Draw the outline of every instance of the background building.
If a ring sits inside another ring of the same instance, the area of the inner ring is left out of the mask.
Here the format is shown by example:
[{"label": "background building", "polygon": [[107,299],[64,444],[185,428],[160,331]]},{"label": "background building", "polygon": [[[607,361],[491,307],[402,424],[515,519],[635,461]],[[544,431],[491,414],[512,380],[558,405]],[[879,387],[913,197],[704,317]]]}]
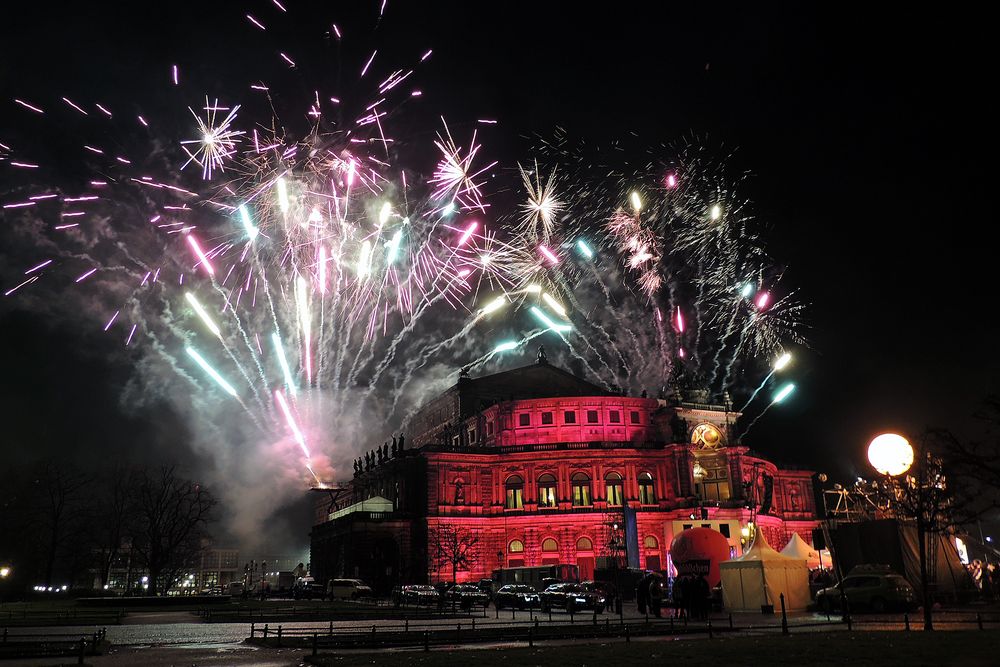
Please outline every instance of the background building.
[{"label": "background building", "polygon": [[[656,570],[669,569],[669,546],[676,533],[694,526],[713,527],[728,539],[733,556],[740,554],[749,523],[765,534],[769,543],[780,549],[794,532],[810,543],[817,523],[811,471],[782,469],[733,441],[737,414],[724,406],[697,402],[697,391],[656,399],[617,395],[549,364],[542,351],[536,364],[479,378],[462,375],[454,386],[424,406],[411,422],[411,435],[382,445],[355,462],[355,476],[344,488],[317,494],[315,524],[310,538],[313,573],[319,581],[334,576],[360,577],[383,591],[395,584],[451,580],[454,565],[458,581],[486,578],[497,568],[574,563],[586,579],[605,558],[625,554],[630,566]],[[442,535],[465,544],[467,558],[440,557]]]}]

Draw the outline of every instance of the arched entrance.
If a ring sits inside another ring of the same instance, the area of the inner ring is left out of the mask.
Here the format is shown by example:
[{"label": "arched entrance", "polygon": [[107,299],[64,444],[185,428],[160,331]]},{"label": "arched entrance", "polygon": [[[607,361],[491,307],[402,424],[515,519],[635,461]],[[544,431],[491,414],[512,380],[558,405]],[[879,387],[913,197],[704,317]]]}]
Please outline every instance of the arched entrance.
[{"label": "arched entrance", "polygon": [[585,537],[581,537],[577,540],[576,547],[576,562],[579,569],[579,576],[581,581],[593,580],[595,565],[595,558],[592,539]]}]

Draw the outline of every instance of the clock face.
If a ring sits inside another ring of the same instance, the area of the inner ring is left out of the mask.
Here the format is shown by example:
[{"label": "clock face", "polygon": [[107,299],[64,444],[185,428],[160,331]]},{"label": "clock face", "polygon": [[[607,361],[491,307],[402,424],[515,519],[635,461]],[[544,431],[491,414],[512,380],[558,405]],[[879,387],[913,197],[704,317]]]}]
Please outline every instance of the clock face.
[{"label": "clock face", "polygon": [[722,436],[718,428],[711,424],[707,423],[699,424],[693,431],[691,442],[700,448],[713,449],[719,447],[722,443]]}]

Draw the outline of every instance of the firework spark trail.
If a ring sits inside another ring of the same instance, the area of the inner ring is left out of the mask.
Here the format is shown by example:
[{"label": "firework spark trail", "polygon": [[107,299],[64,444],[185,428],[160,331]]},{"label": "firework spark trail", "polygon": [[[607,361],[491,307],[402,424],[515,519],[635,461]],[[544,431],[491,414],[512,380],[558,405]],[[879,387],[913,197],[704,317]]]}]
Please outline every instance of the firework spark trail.
[{"label": "firework spark trail", "polygon": [[[464,339],[473,329],[477,323],[477,318],[471,318],[462,329],[451,337],[424,348],[418,354],[407,361],[401,373],[401,379],[394,384],[393,399],[390,410],[395,411],[406,387],[413,379],[413,373],[418,369],[423,367],[431,357],[443,350],[448,349],[457,342]],[[366,397],[371,395],[374,385],[369,385]]]}]

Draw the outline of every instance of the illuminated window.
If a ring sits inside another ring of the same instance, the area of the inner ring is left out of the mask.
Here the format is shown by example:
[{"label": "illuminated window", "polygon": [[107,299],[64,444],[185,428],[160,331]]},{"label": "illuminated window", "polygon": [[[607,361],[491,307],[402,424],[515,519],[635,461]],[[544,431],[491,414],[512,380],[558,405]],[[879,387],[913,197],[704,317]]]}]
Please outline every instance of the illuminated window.
[{"label": "illuminated window", "polygon": [[575,411],[564,411],[564,424],[576,424],[576,416]]},{"label": "illuminated window", "polygon": [[522,553],[524,550],[524,543],[516,539],[510,542],[508,550],[511,553]]},{"label": "illuminated window", "polygon": [[552,474],[543,474],[538,478],[539,500],[539,508],[553,508],[557,507],[556,492],[556,488],[557,484],[556,479]]},{"label": "illuminated window", "polygon": [[523,478],[517,475],[513,475],[507,479],[505,484],[506,492],[506,496],[505,509],[523,509]]},{"label": "illuminated window", "polygon": [[640,424],[641,422],[640,413],[637,411],[631,411],[630,415],[630,419],[632,424]]},{"label": "illuminated window", "polygon": [[559,548],[556,540],[552,538],[546,538],[542,543],[542,552],[557,552]]},{"label": "illuminated window", "polygon": [[606,486],[606,498],[609,506],[622,506],[623,489],[622,478],[620,474],[615,472],[610,472],[605,476]]},{"label": "illuminated window", "polygon": [[521,413],[519,416],[519,426],[530,426],[530,413]]},{"label": "illuminated window", "polygon": [[576,547],[578,551],[593,551],[593,543],[589,538],[585,537],[581,537],[577,542]]},{"label": "illuminated window", "polygon": [[654,549],[658,548],[658,542],[655,536],[648,536],[644,538],[644,547],[650,549]]},{"label": "illuminated window", "polygon": [[592,505],[591,498],[591,481],[588,475],[582,473],[575,473],[571,478],[573,497],[573,506],[588,506]]},{"label": "illuminated window", "polygon": [[587,423],[593,424],[598,423],[598,411],[594,410],[587,410]]},{"label": "illuminated window", "polygon": [[638,481],[639,489],[639,498],[640,504],[648,505],[656,503],[653,478],[649,473],[644,472],[639,475]]},{"label": "illuminated window", "polygon": [[543,412],[541,415],[541,423],[544,425],[549,425],[553,424],[553,412]]},{"label": "illuminated window", "polygon": [[620,412],[616,410],[611,410],[613,411],[609,411],[609,419],[610,423],[621,423],[621,417]]}]

